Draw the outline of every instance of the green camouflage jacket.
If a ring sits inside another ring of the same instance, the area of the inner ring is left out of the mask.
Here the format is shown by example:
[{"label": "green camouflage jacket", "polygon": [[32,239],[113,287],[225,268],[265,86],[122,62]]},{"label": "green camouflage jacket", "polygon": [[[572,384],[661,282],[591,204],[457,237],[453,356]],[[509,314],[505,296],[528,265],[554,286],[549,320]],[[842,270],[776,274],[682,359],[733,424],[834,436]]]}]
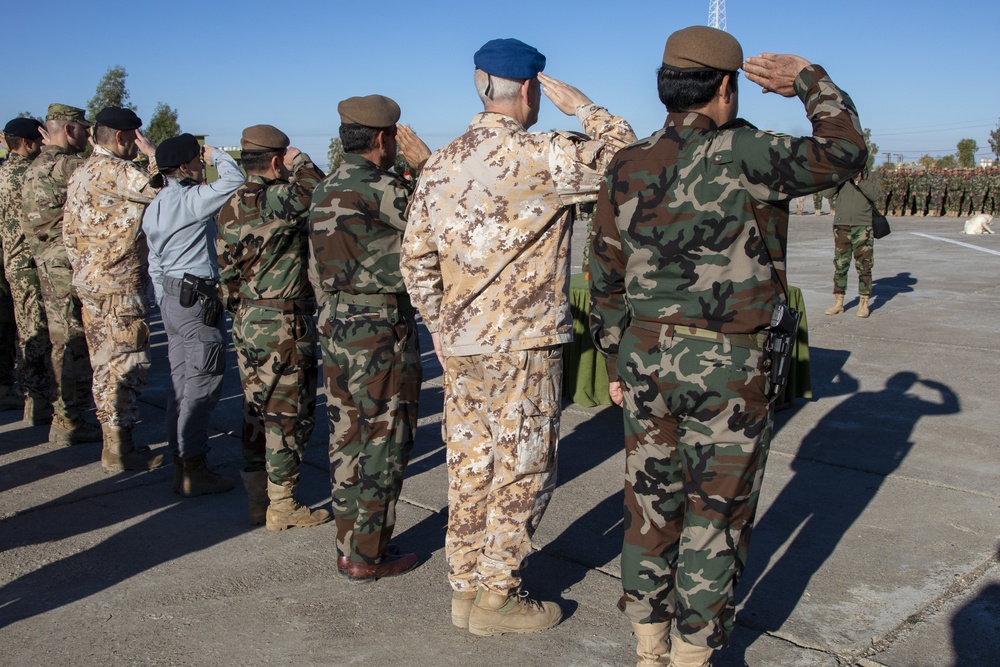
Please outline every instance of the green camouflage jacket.
[{"label": "green camouflage jacket", "polygon": [[22,224],[29,243],[33,250],[41,247],[57,249],[60,254],[65,254],[62,244],[62,226],[68,183],[73,172],[83,164],[84,158],[58,146],[50,145],[44,147],[25,173],[22,202],[23,211]]},{"label": "green camouflage jacket", "polygon": [[614,380],[617,348],[631,318],[688,326],[728,334],[753,334],[768,326],[773,306],[784,297],[788,204],[791,198],[829,189],[864,168],[867,155],[856,110],[850,98],[835,86],[821,66],[811,65],[799,74],[794,85],[813,125],[813,137],[778,136],[757,130],[740,119],[720,129],[709,117],[693,112],[668,114],[663,130],[622,150],[613,158],[598,196],[591,257],[591,331],[600,350],[608,357],[608,368]]},{"label": "green camouflage jacket", "polygon": [[237,300],[310,300],[315,297],[308,279],[308,258],[307,215],[312,191],[324,176],[305,153],[301,153],[293,159],[291,183],[267,180],[259,176],[250,176],[221,209],[217,217],[218,232],[217,251],[223,296],[229,308],[234,311]]}]

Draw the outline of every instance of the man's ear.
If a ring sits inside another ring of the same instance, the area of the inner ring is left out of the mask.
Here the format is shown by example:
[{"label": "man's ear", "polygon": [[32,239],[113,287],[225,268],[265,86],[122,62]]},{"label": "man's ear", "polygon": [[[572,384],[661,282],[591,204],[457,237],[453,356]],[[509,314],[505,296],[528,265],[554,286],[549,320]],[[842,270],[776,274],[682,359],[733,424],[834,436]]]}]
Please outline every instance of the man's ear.
[{"label": "man's ear", "polygon": [[270,160],[270,167],[276,177],[282,175],[283,161],[283,154],[274,154]]},{"label": "man's ear", "polygon": [[522,84],[519,91],[519,96],[527,108],[531,108],[531,88],[533,83],[537,79],[526,79]]},{"label": "man's ear", "polygon": [[730,101],[735,91],[735,84],[732,80],[733,75],[727,72],[724,76],[720,84],[720,88],[718,93],[723,101],[727,103]]}]

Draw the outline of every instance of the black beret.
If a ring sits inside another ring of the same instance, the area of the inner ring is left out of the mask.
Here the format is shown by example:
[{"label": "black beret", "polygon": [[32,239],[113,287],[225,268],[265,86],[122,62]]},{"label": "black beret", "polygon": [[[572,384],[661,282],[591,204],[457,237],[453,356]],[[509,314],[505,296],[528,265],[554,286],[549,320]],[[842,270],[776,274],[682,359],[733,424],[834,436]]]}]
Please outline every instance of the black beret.
[{"label": "black beret", "polygon": [[42,136],[38,128],[41,127],[41,123],[33,118],[15,118],[7,123],[3,129],[4,135],[19,137],[32,140],[38,139]]},{"label": "black beret", "polygon": [[142,121],[131,109],[116,107],[106,107],[97,114],[95,121],[97,125],[102,125],[117,130],[124,131],[137,129],[142,126]]},{"label": "black beret", "polygon": [[160,170],[177,167],[190,162],[201,153],[201,146],[196,138],[187,132],[178,136],[166,139],[155,149],[155,158],[157,166]]},{"label": "black beret", "polygon": [[484,44],[474,56],[475,67],[490,74],[506,78],[517,79],[529,79],[534,78],[544,69],[546,62],[545,56],[534,48],[516,39],[508,38],[506,39],[495,39]]}]

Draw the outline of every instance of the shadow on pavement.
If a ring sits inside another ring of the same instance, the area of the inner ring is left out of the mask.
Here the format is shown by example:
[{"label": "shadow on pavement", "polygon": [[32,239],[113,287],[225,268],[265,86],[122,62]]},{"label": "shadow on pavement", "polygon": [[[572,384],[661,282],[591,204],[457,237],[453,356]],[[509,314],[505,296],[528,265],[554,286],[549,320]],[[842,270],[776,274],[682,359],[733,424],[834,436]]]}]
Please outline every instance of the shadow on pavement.
[{"label": "shadow on pavement", "polygon": [[[918,420],[927,416],[959,413],[959,398],[946,384],[921,378],[914,372],[900,372],[887,379],[884,390],[855,392],[819,420],[803,440],[791,467],[795,472],[755,527],[743,587],[745,603],[738,617],[740,624],[758,631],[777,631],[788,619],[812,578],[876,495],[885,480],[905,459],[914,443],[909,439]],[[937,394],[939,400],[926,400],[915,394],[914,389]],[[854,379],[840,371],[844,386],[850,386]],[[784,546],[786,551],[768,569],[768,564]]]}]

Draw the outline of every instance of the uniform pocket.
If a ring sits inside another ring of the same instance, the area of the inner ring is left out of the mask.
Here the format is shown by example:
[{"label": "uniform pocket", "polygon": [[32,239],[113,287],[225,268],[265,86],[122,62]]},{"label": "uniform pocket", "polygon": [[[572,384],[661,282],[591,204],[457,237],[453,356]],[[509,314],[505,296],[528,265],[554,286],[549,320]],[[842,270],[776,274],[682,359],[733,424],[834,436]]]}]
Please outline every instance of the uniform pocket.
[{"label": "uniform pocket", "polygon": [[518,403],[518,421],[515,472],[519,474],[534,474],[548,472],[554,468],[560,427],[562,351],[561,345],[547,350],[528,353],[537,356],[527,374],[523,395]]},{"label": "uniform pocket", "polygon": [[138,308],[126,306],[120,306],[113,309],[114,321],[111,325],[111,335],[118,353],[143,350],[148,344],[150,336],[150,330],[145,317],[145,313]]},{"label": "uniform pocket", "polygon": [[221,375],[225,368],[225,346],[223,342],[218,340],[218,333],[214,329],[210,332],[199,333],[192,353],[191,364],[195,372],[212,375]]}]

